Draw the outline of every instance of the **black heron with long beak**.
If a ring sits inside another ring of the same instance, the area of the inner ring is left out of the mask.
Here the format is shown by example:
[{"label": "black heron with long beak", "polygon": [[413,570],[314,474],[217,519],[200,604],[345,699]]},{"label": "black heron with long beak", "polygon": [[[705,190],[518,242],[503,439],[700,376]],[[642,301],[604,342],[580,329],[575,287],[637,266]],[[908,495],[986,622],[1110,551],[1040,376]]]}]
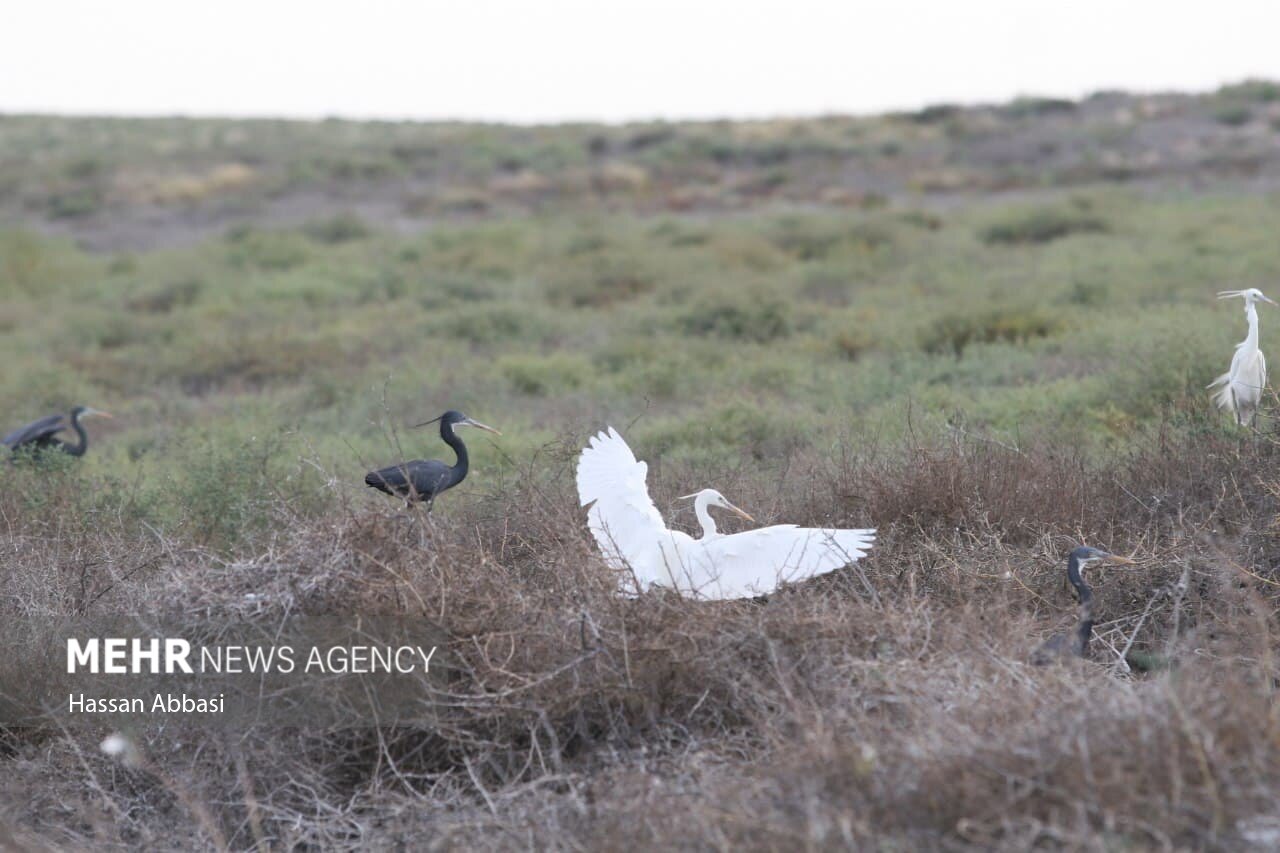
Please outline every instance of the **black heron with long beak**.
[{"label": "black heron with long beak", "polygon": [[[108,413],[86,406],[78,405],[71,409],[69,416],[58,414],[47,416],[17,429],[0,439],[0,443],[15,452],[25,450],[38,454],[51,450],[61,452],[74,457],[84,456],[90,442],[81,420],[92,417],[112,417]],[[78,435],[78,442],[73,444],[58,437],[57,434],[69,427]]]},{"label": "black heron with long beak", "polygon": [[422,501],[430,509],[437,496],[464,481],[470,468],[467,447],[454,431],[459,427],[473,427],[501,435],[498,430],[478,422],[458,411],[450,410],[440,416],[413,426],[420,427],[439,421],[441,439],[453,449],[457,457],[455,464],[451,466],[440,460],[413,460],[370,472],[365,477],[366,485],[405,500],[407,505]]},{"label": "black heron with long beak", "polygon": [[1067,580],[1075,588],[1079,602],[1079,620],[1073,633],[1059,633],[1052,636],[1037,648],[1031,656],[1031,662],[1036,665],[1044,665],[1069,657],[1086,658],[1093,628],[1093,590],[1085,580],[1084,573],[1087,567],[1097,564],[1133,564],[1133,560],[1089,547],[1078,547],[1070,553],[1067,565]]}]

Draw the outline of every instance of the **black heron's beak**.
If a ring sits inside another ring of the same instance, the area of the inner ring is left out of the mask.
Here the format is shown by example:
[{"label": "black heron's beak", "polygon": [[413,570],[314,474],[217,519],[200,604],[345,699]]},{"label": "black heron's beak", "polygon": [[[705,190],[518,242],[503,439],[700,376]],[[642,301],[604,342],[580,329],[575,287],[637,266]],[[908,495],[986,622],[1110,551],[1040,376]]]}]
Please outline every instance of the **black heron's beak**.
[{"label": "black heron's beak", "polygon": [[500,436],[503,434],[497,429],[476,421],[468,417],[467,419],[458,423],[457,426],[469,426],[481,429]]},{"label": "black heron's beak", "polygon": [[90,408],[86,408],[80,415],[81,418],[88,417],[100,417],[110,419],[114,416],[105,411]]},{"label": "black heron's beak", "polygon": [[1126,557],[1105,553],[1096,559],[1096,565],[1100,568],[1109,565],[1132,565],[1137,564],[1135,560]]}]

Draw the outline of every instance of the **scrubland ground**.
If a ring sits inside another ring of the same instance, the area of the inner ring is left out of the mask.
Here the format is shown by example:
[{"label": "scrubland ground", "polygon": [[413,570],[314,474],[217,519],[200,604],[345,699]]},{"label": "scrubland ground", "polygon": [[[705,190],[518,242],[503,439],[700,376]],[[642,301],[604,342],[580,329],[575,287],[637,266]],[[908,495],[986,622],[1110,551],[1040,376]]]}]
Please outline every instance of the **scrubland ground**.
[{"label": "scrubland ground", "polygon": [[[1280,89],[1254,82],[1202,97],[1101,95],[1077,104],[1044,100],[874,118],[730,124],[542,128],[0,118],[0,410],[12,426],[78,402],[112,410],[84,460],[0,471],[1,687],[30,679],[62,649],[53,628],[123,615],[205,632],[240,621],[325,613],[418,615],[442,631],[449,684],[423,693],[433,726],[216,728],[170,719],[130,730],[146,760],[129,767],[97,751],[112,723],[0,728],[0,844],[32,849],[333,848],[1242,848],[1280,845],[1275,434],[1236,429],[1208,407],[1203,387],[1226,367],[1245,326],[1238,305],[1214,301],[1216,290],[1275,286],[1280,225]],[[650,490],[671,523],[689,530],[693,513],[674,497],[712,485],[762,521],[880,528],[878,547],[858,566],[755,602],[709,603],[655,593],[622,599],[587,536],[571,481],[576,450],[603,424],[618,426],[650,468]],[[362,487],[363,471],[405,456],[448,456],[433,435],[404,428],[454,406],[506,433],[472,441],[473,474],[426,521]],[[1065,553],[1080,542],[1135,556],[1138,567],[1095,577],[1100,623],[1091,661],[1041,669],[1025,663],[1031,648],[1076,617],[1062,578]]]}]

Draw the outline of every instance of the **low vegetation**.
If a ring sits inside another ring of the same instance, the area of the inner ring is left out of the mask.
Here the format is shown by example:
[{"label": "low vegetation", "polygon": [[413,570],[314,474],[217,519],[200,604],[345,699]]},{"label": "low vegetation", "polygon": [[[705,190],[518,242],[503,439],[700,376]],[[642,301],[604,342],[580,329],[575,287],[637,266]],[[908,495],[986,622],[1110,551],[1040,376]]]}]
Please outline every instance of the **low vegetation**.
[{"label": "low vegetation", "polygon": [[[80,402],[107,409],[84,459],[2,466],[0,496],[0,703],[56,662],[68,627],[143,621],[199,636],[330,613],[413,618],[438,630],[448,681],[422,685],[422,718],[395,725],[260,726],[231,731],[171,718],[128,728],[131,749],[114,758],[97,750],[112,720],[0,727],[0,847],[130,849],[613,848],[621,837],[636,848],[1246,848],[1280,840],[1277,680],[1277,444],[1272,430],[1241,432],[1209,408],[1203,387],[1226,367],[1244,323],[1214,292],[1280,281],[1280,207],[1262,169],[1243,193],[1232,169],[1202,151],[1194,191],[1164,180],[1118,125],[1175,118],[1243,150],[1279,102],[1257,82],[1210,95],[1044,100],[863,119],[552,128],[0,118],[0,410],[11,427]],[[679,496],[712,485],[763,522],[879,527],[878,546],[859,566],[757,601],[711,604],[655,593],[624,599],[591,545],[573,489],[573,462],[588,433],[614,424],[649,463],[650,487],[663,514],[688,531],[694,518]],[[407,427],[453,406],[505,432],[472,440],[472,475],[425,520],[361,485],[364,471],[403,457],[449,455],[432,433]],[[1137,568],[1097,575],[1098,635],[1092,660],[1041,670],[1026,655],[1076,613],[1062,578],[1066,551],[1080,542],[1135,556]],[[1256,120],[1238,129],[1214,117],[1225,103],[1244,103]],[[1050,133],[1057,146],[997,145]],[[1265,351],[1276,319],[1261,308]]]},{"label": "low vegetation", "polygon": [[[29,677],[53,626],[130,617],[199,635],[213,625],[275,625],[289,613],[359,612],[370,621],[388,613],[431,622],[443,637],[448,686],[422,687],[422,721],[379,730],[320,725],[228,732],[200,723],[153,724],[126,732],[142,756],[124,767],[95,749],[112,724],[7,730],[0,828],[13,843],[127,849],[203,845],[348,848],[402,844],[464,848],[609,847],[621,834],[647,849],[716,843],[779,850],[797,846],[1022,847],[1044,844],[1237,848],[1273,837],[1277,776],[1275,587],[1274,558],[1275,485],[1265,472],[1275,467],[1275,444],[1223,435],[1201,410],[1176,413],[1166,427],[1199,426],[1104,464],[1091,463],[1059,442],[1008,447],[966,437],[874,449],[863,443],[792,456],[788,489],[769,477],[698,465],[665,466],[653,484],[661,506],[686,528],[691,520],[673,495],[716,481],[765,521],[881,526],[874,555],[855,569],[756,601],[709,604],[659,594],[619,599],[582,526],[572,490],[572,453],[582,436],[568,435],[497,488],[458,498],[430,524],[356,501],[334,480],[336,507],[311,512],[286,490],[264,490],[257,459],[192,474],[221,486],[165,537],[116,521],[131,490],[91,479],[75,468],[14,471],[0,508],[8,530],[4,639],[12,650],[0,672],[10,683]],[[1137,555],[1139,567],[1095,578],[1099,604],[1095,662],[1035,669],[1026,655],[1049,631],[1070,626],[1075,611],[1062,579],[1064,551],[1080,539]],[[266,541],[229,562],[213,551],[234,528],[205,527],[225,519],[256,520],[237,534]]]}]

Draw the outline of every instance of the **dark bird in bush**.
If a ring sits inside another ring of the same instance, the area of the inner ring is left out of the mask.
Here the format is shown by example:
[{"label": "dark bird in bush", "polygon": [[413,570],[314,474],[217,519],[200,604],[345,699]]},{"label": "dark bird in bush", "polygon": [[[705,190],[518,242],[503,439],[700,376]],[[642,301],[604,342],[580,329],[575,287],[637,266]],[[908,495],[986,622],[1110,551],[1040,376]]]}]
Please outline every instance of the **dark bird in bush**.
[{"label": "dark bird in bush", "polygon": [[[70,411],[69,416],[58,414],[47,416],[17,429],[0,439],[0,443],[15,452],[26,450],[37,454],[50,450],[55,450],[76,457],[84,455],[88,447],[88,437],[81,420],[95,416],[110,418],[109,413],[84,406],[76,406]],[[78,443],[72,444],[58,437],[57,434],[69,427],[78,435]]]},{"label": "dark bird in bush", "polygon": [[403,498],[409,506],[414,502],[425,502],[430,510],[436,497],[464,480],[470,468],[467,447],[454,431],[458,427],[474,427],[499,435],[498,430],[473,420],[461,412],[451,410],[438,417],[413,426],[420,427],[439,421],[441,439],[454,450],[457,458],[453,467],[440,460],[413,460],[370,472],[365,477],[365,484],[388,494]]},{"label": "dark bird in bush", "polygon": [[1076,590],[1079,601],[1079,620],[1074,632],[1055,634],[1038,647],[1031,656],[1031,662],[1036,665],[1046,665],[1068,657],[1086,657],[1093,627],[1093,590],[1085,581],[1084,570],[1095,563],[1132,564],[1132,560],[1089,547],[1081,547],[1073,550],[1069,556],[1067,566],[1067,580]]}]

